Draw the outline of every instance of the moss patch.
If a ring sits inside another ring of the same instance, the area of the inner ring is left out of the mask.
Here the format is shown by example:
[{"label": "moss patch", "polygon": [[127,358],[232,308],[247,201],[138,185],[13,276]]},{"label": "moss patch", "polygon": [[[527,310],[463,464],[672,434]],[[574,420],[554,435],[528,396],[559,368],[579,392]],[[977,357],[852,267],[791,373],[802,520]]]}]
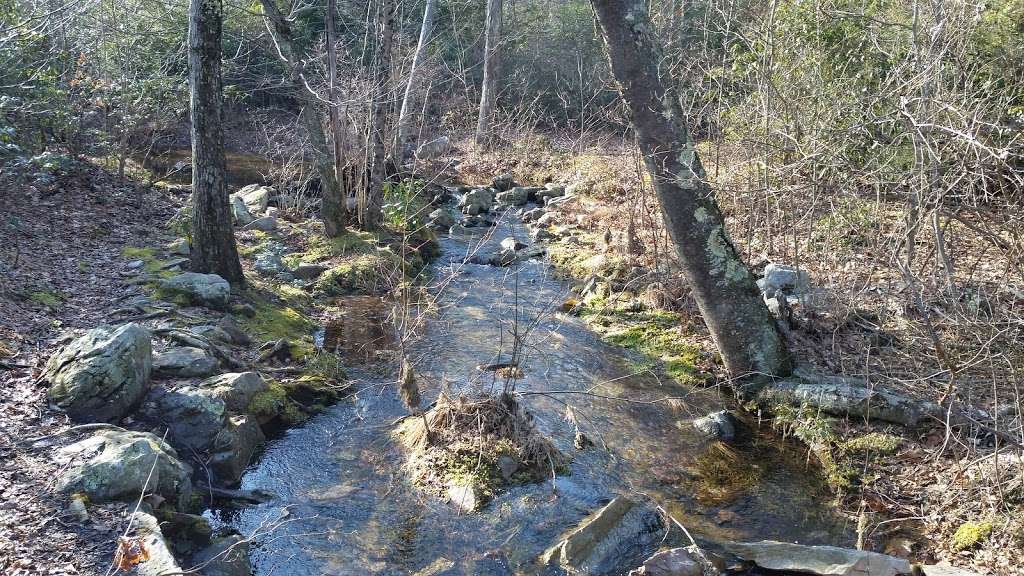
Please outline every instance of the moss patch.
[{"label": "moss patch", "polygon": [[580,309],[580,316],[607,342],[640,352],[656,367],[675,380],[683,384],[700,384],[706,379],[697,364],[700,359],[700,349],[686,341],[681,318],[678,314],[661,310],[649,310],[635,302],[619,300],[614,302],[601,298],[590,298]]},{"label": "moss patch", "polygon": [[348,259],[323,273],[314,285],[315,293],[325,296],[336,296],[361,293],[373,294],[387,292],[392,285],[402,278],[402,262],[398,256],[387,250],[376,250],[375,252]]},{"label": "moss patch", "polygon": [[28,295],[28,300],[45,306],[49,308],[57,308],[64,302],[64,296],[57,292],[53,292],[42,290],[30,292]]},{"label": "moss patch", "polygon": [[157,249],[150,247],[126,247],[122,249],[121,254],[125,259],[132,260],[141,260],[143,264],[142,270],[146,273],[159,278],[168,278],[175,275],[175,272],[164,269],[172,260],[157,258]]},{"label": "moss patch", "polygon": [[966,550],[974,547],[990,535],[994,527],[991,521],[971,521],[963,524],[957,529],[953,536],[952,549],[956,551]]}]

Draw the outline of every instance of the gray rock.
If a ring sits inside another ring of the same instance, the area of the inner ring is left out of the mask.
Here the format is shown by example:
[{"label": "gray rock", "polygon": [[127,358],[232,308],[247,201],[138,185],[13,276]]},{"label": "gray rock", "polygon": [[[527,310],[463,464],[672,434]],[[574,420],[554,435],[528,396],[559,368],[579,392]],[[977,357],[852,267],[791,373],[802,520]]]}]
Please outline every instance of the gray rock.
[{"label": "gray rock", "polygon": [[70,459],[71,466],[57,477],[57,488],[65,494],[84,493],[93,501],[135,500],[145,489],[180,505],[185,504],[191,494],[191,468],[179,460],[177,452],[161,439],[151,433],[107,430],[99,432],[90,437],[60,449],[58,459]]},{"label": "gray rock", "polygon": [[247,541],[237,534],[217,539],[208,547],[194,555],[192,563],[203,566],[202,572],[203,576],[251,576],[253,572],[249,559],[249,546]]},{"label": "gray rock", "polygon": [[672,548],[655,554],[646,560],[640,568],[630,571],[628,576],[701,576],[703,572],[702,564],[691,556],[686,548]]},{"label": "gray rock", "polygon": [[493,221],[486,217],[482,216],[471,215],[464,218],[461,224],[464,228],[483,227],[489,227],[494,225]]},{"label": "gray rock", "polygon": [[543,208],[537,207],[524,212],[521,217],[522,221],[527,223],[535,221],[545,214],[545,210]]},{"label": "gray rock", "polygon": [[452,147],[450,140],[447,136],[442,136],[427,142],[419,146],[415,153],[417,159],[431,159],[439,157],[451,151]]},{"label": "gray rock", "polygon": [[458,205],[462,212],[469,215],[478,215],[484,213],[489,212],[493,206],[494,200],[494,194],[491,190],[484,188],[476,188],[460,197]]},{"label": "gray rock", "polygon": [[557,218],[556,214],[551,212],[547,212],[539,217],[536,221],[536,226],[541,227],[545,227],[550,225],[554,223]]},{"label": "gray rock", "polygon": [[208,340],[224,343],[231,343],[232,341],[230,334],[220,326],[212,325],[198,325],[190,328],[188,331]]},{"label": "gray rock", "polygon": [[320,277],[328,269],[326,266],[318,264],[305,262],[300,262],[296,268],[292,272],[295,277],[305,280],[314,280]]},{"label": "gray rock", "polygon": [[663,528],[658,513],[619,495],[603,508],[586,519],[557,544],[542,555],[541,560],[545,565],[557,565],[574,574],[607,574],[617,569],[622,558],[635,554],[654,542]]},{"label": "gray rock", "polygon": [[510,236],[503,239],[500,243],[501,249],[505,251],[509,251],[513,252],[517,251],[526,247],[526,244],[520,242],[513,237]]},{"label": "gray rock", "polygon": [[229,315],[225,315],[218,321],[217,326],[225,331],[231,337],[231,343],[244,346],[251,343],[251,339],[247,333],[242,328],[233,317]]},{"label": "gray rock", "polygon": [[437,228],[443,229],[447,229],[454,225],[457,221],[457,217],[452,210],[445,208],[437,208],[428,215],[428,224]]},{"label": "gray rock", "polygon": [[493,188],[499,192],[502,192],[510,189],[516,186],[512,173],[505,173],[495,177],[492,182]]},{"label": "gray rock", "polygon": [[922,572],[926,576],[980,576],[978,573],[949,565],[921,565]]},{"label": "gray rock", "polygon": [[473,512],[480,506],[482,499],[475,487],[452,482],[448,485],[447,494],[449,501],[463,510],[467,512]]},{"label": "gray rock", "polygon": [[169,252],[173,255],[186,257],[190,255],[190,245],[187,239],[183,238],[178,238],[172,242],[168,247]]},{"label": "gray rock", "polygon": [[72,419],[81,422],[116,421],[125,415],[139,403],[146,394],[152,369],[151,336],[147,329],[135,323],[115,327],[101,327],[93,329],[64,347],[50,358],[42,374],[42,379],[50,384],[47,395],[50,402],[67,413]]},{"label": "gray rock", "polygon": [[693,426],[694,428],[709,438],[729,441],[735,439],[736,429],[736,423],[735,419],[730,412],[724,410],[693,420]]},{"label": "gray rock", "polygon": [[809,287],[809,278],[806,272],[793,267],[774,263],[769,263],[764,270],[763,277],[756,282],[763,293],[770,297],[774,296],[777,291],[781,291],[786,295],[797,295],[806,292]]},{"label": "gray rock", "polygon": [[232,218],[235,225],[244,227],[252,222],[255,218],[249,211],[245,203],[242,198],[236,195],[232,195],[230,199],[230,203],[232,214]]},{"label": "gray rock", "polygon": [[565,196],[565,188],[562,186],[554,184],[547,184],[544,189],[537,192],[536,194],[536,198],[539,203],[545,204],[549,203],[551,199]]},{"label": "gray rock", "polygon": [[255,219],[243,227],[244,230],[257,230],[267,232],[276,230],[278,226],[277,218],[274,216],[264,216]]},{"label": "gray rock", "polygon": [[139,269],[143,267],[145,263],[141,260],[132,260],[125,265],[128,270],[135,270]]},{"label": "gray rock", "polygon": [[228,418],[224,426],[214,438],[209,448],[210,454],[208,465],[214,476],[214,480],[218,485],[227,486],[237,484],[256,452],[263,443],[265,438],[255,417],[246,415],[236,415]]},{"label": "gray rock", "polygon": [[249,212],[254,215],[263,215],[267,209],[270,199],[273,194],[272,189],[266,186],[257,184],[252,184],[244,187],[235,193],[231,195],[231,199],[240,198]]},{"label": "gray rock", "polygon": [[205,394],[210,395],[223,401],[228,411],[236,413],[249,413],[249,406],[256,395],[268,390],[269,386],[257,372],[242,372],[221,374],[205,380],[199,384],[199,389]]},{"label": "gray rock", "polygon": [[529,189],[522,187],[515,187],[506,191],[498,192],[496,195],[495,200],[500,204],[508,206],[518,206],[525,205],[529,200]]},{"label": "gray rock", "polygon": [[161,284],[161,288],[168,292],[186,297],[192,303],[216,309],[223,309],[227,307],[230,295],[230,284],[217,274],[203,274],[191,272],[186,272],[164,280]]},{"label": "gray rock", "polygon": [[209,376],[216,372],[219,366],[218,360],[202,349],[191,347],[175,347],[156,353],[153,357],[153,375],[162,378],[180,378],[203,377]]},{"label": "gray rock", "polygon": [[138,576],[162,576],[185,573],[175,559],[167,541],[160,529],[158,520],[150,514],[142,511],[135,511],[132,516],[133,536],[141,541],[148,555],[148,559],[138,564],[132,572]]},{"label": "gray rock", "polygon": [[543,257],[546,253],[546,248],[543,246],[536,245],[532,246],[526,247],[517,252],[516,255],[517,260],[522,261],[528,260],[530,259]]},{"label": "gray rock", "polygon": [[279,253],[271,251],[264,251],[257,255],[254,267],[258,273],[264,276],[275,276],[280,273],[286,271],[287,267]]},{"label": "gray rock", "polygon": [[575,199],[575,195],[573,195],[567,192],[565,195],[558,197],[549,197],[545,202],[545,206],[552,207],[561,205],[569,202]]},{"label": "gray rock", "polygon": [[547,228],[539,227],[541,228],[534,228],[530,233],[530,240],[536,243],[548,241],[556,239],[555,235],[550,232]]},{"label": "gray rock", "polygon": [[912,568],[907,560],[878,553],[826,546],[808,546],[772,541],[763,541],[754,543],[731,543],[725,545],[726,550],[764,569],[782,571],[791,571],[815,574],[822,576],[894,576],[898,574],[909,574]]},{"label": "gray rock", "polygon": [[752,396],[758,405],[770,412],[780,406],[809,407],[834,416],[867,418],[911,426],[931,415],[941,416],[943,411],[937,404],[913,399],[893,393],[869,387],[861,379],[803,373],[799,373],[796,377],[773,382],[760,389]]},{"label": "gray rock", "polygon": [[148,396],[141,410],[143,416],[168,427],[168,438],[173,445],[190,450],[204,451],[213,443],[214,439],[225,425],[227,414],[225,402],[206,390],[186,386],[174,390],[156,389]]}]

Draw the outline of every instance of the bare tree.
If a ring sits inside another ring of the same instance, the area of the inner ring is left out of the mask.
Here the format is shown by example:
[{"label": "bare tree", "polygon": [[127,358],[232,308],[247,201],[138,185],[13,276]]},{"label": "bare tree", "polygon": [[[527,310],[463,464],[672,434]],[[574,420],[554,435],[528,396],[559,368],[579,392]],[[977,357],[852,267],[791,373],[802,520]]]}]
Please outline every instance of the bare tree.
[{"label": "bare tree", "polygon": [[387,143],[391,140],[387,137],[388,115],[390,95],[391,56],[393,44],[397,6],[396,0],[381,0],[376,24],[377,40],[376,60],[373,67],[374,86],[371,93],[368,150],[370,157],[370,177],[368,186],[361,190],[358,199],[360,225],[364,229],[370,230],[378,228],[382,221],[383,187],[386,179]]},{"label": "bare tree", "polygon": [[411,119],[412,115],[410,109],[413,94],[418,86],[420,78],[419,72],[426,55],[429,41],[432,32],[436,0],[426,0],[422,24],[417,46],[411,66],[398,120],[397,137],[395,157],[401,159],[403,152],[403,148],[410,138]]},{"label": "bare tree", "polygon": [[193,191],[191,267],[193,271],[218,274],[236,286],[243,286],[245,282],[236,247],[226,186],[222,102],[221,67],[222,0],[191,0],[189,11],[189,45],[191,134],[193,169]]},{"label": "bare tree", "polygon": [[497,82],[500,64],[500,55],[498,50],[500,41],[502,17],[502,0],[488,0],[486,11],[484,71],[478,120],[475,138],[478,145],[487,145],[494,105],[497,95]]},{"label": "bare tree", "polygon": [[315,166],[320,177],[322,191],[321,214],[325,227],[325,233],[329,236],[337,236],[343,233],[347,222],[346,218],[344,192],[335,173],[336,158],[330,147],[322,124],[319,97],[311,92],[304,79],[305,64],[295,44],[289,20],[284,15],[273,0],[261,0],[264,16],[279,57],[287,66],[292,90],[303,106],[299,116],[300,121],[307,132],[313,149]]},{"label": "bare tree", "polygon": [[645,2],[637,0],[591,0],[603,33],[612,70],[620,86],[621,96],[628,109],[644,160],[659,198],[666,226],[671,236],[701,312],[728,369],[734,376],[767,375],[784,376],[792,371],[792,361],[775,321],[763,302],[753,276],[741,259],[728,237],[723,216],[707,182],[702,164],[690,138],[678,99],[664,85],[658,71],[659,59]]}]

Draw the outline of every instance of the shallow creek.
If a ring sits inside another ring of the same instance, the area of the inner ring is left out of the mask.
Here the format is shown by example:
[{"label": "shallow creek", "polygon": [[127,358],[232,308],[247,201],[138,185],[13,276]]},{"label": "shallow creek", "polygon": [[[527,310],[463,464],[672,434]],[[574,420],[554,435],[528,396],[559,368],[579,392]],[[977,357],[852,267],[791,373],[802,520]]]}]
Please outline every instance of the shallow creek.
[{"label": "shallow creek", "polygon": [[[489,233],[481,252],[496,250],[498,241],[510,235],[527,242],[526,230],[517,222],[500,222],[495,229],[470,229],[463,235],[442,238],[442,256],[433,264],[438,310],[430,314],[409,347],[426,403],[434,399],[444,378],[455,392],[466,386],[490,386],[494,375],[476,367],[497,362],[510,354],[512,322],[518,316],[520,329],[540,318],[526,339],[519,392],[552,391],[551,396],[530,395],[523,397],[541,428],[572,460],[571,473],[540,484],[519,486],[499,495],[478,512],[470,514],[411,486],[402,471],[403,453],[391,437],[394,421],[405,414],[393,381],[374,360],[348,370],[360,392],[304,425],[273,441],[243,479],[243,488],[268,490],[276,496],[271,502],[218,515],[245,535],[257,532],[251,556],[257,574],[529,574],[556,573],[535,564],[535,559],[563,533],[617,494],[646,496],[664,507],[706,547],[725,540],[773,539],[812,544],[851,545],[851,530],[828,506],[830,498],[801,450],[764,437],[749,438],[729,453],[714,449],[684,422],[725,406],[715,390],[688,389],[636,370],[639,359],[632,352],[604,343],[580,321],[556,311],[568,293],[568,283],[554,277],[545,261],[535,260],[505,268],[461,263]],[[565,420],[564,402],[571,405],[583,430],[596,445],[580,451],[573,448],[574,427]],[[354,300],[346,321],[380,323],[382,314],[367,312]],[[370,359],[381,341],[382,330],[371,327],[359,353]],[[672,528],[665,544],[686,544],[680,530]],[[639,563],[643,550],[635,558],[622,558],[622,574]],[[649,402],[662,397],[677,397],[673,401]]]}]

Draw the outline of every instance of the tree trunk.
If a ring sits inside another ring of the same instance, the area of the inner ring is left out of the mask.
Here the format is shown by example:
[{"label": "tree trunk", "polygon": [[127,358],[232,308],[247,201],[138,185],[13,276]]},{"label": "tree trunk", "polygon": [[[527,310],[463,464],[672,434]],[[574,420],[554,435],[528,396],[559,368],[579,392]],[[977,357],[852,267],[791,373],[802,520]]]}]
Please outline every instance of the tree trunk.
[{"label": "tree trunk", "polygon": [[486,9],[484,69],[479,114],[475,138],[477,144],[487,146],[490,138],[491,119],[497,94],[497,80],[499,72],[500,61],[498,48],[500,41],[500,36],[502,17],[502,0],[488,0]]},{"label": "tree trunk", "polygon": [[244,278],[235,241],[225,179],[225,163],[222,112],[221,59],[222,0],[191,0],[189,11],[189,30],[190,104],[193,175],[192,184],[192,226],[191,269],[196,272],[215,273],[237,287],[244,286]]},{"label": "tree trunk", "polygon": [[390,90],[391,56],[397,7],[396,0],[382,0],[377,23],[378,42],[374,72],[374,84],[370,106],[369,134],[370,156],[370,177],[369,182],[360,195],[359,202],[360,226],[366,230],[378,229],[382,222],[383,188],[386,176],[387,142],[388,105]]},{"label": "tree trunk", "polygon": [[342,184],[345,180],[344,144],[347,133],[339,106],[337,91],[337,43],[335,17],[336,13],[336,0],[328,0],[325,23],[328,64],[329,114],[333,144],[334,184],[338,191],[329,198],[325,195],[321,206],[325,229],[331,221],[334,225],[327,235],[332,236],[340,234],[347,222],[346,200],[347,188]]},{"label": "tree trunk", "polygon": [[792,370],[792,362],[779,329],[763,301],[753,276],[742,261],[728,237],[723,216],[705,179],[705,174],[684,122],[682,110],[676,97],[667,90],[658,74],[659,59],[645,2],[641,0],[591,0],[601,26],[612,70],[620,86],[620,93],[629,111],[642,154],[658,195],[666,226],[672,238],[699,308],[729,372],[735,377],[788,375]]},{"label": "tree trunk", "polygon": [[290,85],[295,96],[304,105],[299,115],[299,119],[309,136],[314,155],[314,163],[321,181],[321,217],[324,223],[326,235],[334,237],[343,234],[347,223],[346,216],[344,192],[335,173],[336,155],[329,146],[327,137],[321,121],[322,113],[319,109],[319,102],[315,95],[310,94],[303,79],[304,69],[304,61],[299,55],[295,46],[290,25],[273,0],[260,0],[268,28],[276,45],[279,56],[288,68]]},{"label": "tree trunk", "polygon": [[410,139],[412,113],[410,108],[412,104],[412,96],[418,84],[418,72],[426,56],[428,43],[432,32],[436,0],[427,0],[417,47],[409,73],[409,77],[402,102],[398,122],[395,158],[401,160],[404,156],[404,147]]}]

